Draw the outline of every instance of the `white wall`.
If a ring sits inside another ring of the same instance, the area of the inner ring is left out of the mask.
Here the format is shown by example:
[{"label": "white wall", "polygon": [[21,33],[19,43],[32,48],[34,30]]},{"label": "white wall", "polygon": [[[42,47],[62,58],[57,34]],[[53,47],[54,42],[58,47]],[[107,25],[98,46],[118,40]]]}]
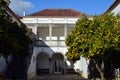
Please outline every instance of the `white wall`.
[{"label": "white wall", "polygon": [[36,72],[36,56],[34,51],[33,49],[33,54],[31,58],[31,59],[28,70],[27,74],[30,74]]},{"label": "white wall", "polygon": [[[2,55],[0,58],[0,75],[4,75],[6,68],[7,70],[7,65],[4,57]],[[10,62],[11,56],[8,57],[8,62]]]},{"label": "white wall", "polygon": [[[64,58],[65,56],[65,54],[67,50],[67,48],[61,47],[54,47],[48,48],[50,47],[34,47],[33,53],[30,64],[28,71],[28,74],[35,72],[36,72],[36,57],[37,57],[39,53],[43,52],[47,54],[50,59],[54,53],[63,53]],[[35,62],[33,58],[35,57]]]},{"label": "white wall", "polygon": [[72,18],[61,18],[63,17],[59,18],[55,17],[57,18],[38,18],[40,17],[36,18],[25,17],[20,20],[24,23],[34,23],[32,24],[37,23],[56,23],[61,24],[68,23],[72,24],[70,23],[74,24],[76,24],[74,23],[78,20],[76,19],[80,19],[78,17],[74,18],[70,17]]},{"label": "white wall", "polygon": [[120,3],[110,12],[112,12],[116,15],[120,13]]},{"label": "white wall", "polygon": [[87,78],[89,73],[88,67],[89,61],[90,60],[86,60],[84,57],[80,57],[79,64],[79,68],[81,72],[82,70],[82,75]]},{"label": "white wall", "polygon": [[6,63],[4,58],[3,57],[2,55],[0,58],[0,74],[4,74],[3,73],[6,67]]}]

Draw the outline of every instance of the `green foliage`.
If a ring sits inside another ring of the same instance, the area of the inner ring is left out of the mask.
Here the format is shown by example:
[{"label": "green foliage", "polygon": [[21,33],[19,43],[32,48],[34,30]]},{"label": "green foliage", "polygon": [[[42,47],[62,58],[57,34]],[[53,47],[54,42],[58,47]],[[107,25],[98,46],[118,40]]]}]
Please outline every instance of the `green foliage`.
[{"label": "green foliage", "polygon": [[[67,37],[66,40],[66,45],[68,46],[68,50],[67,55],[66,53],[67,58],[72,60],[72,55],[75,59],[75,56],[77,61],[79,55],[79,58],[81,56],[85,57],[87,59],[91,58],[96,59],[100,59],[107,60],[115,54],[116,56],[118,55],[120,55],[120,28],[119,24],[118,19],[117,17],[110,13],[108,13],[106,14],[99,16],[95,16],[91,19],[90,19],[86,17],[83,18],[78,20],[76,23],[76,26]],[[110,58],[113,59],[110,61],[114,60],[115,62],[115,58]],[[75,54],[76,54],[78,55],[77,58]],[[117,52],[117,55],[116,54]]]},{"label": "green foliage", "polygon": [[0,0],[0,4],[5,5],[10,3],[10,0]]},{"label": "green foliage", "polygon": [[33,42],[31,40],[27,35],[26,37],[26,32],[27,32],[26,28],[23,27],[18,25],[17,23],[13,21],[11,16],[5,11],[4,12],[4,8],[1,8],[2,11],[3,9],[3,13],[4,14],[0,15],[0,54],[4,56],[6,59],[9,55],[14,54],[19,54],[24,55],[28,54],[29,45]]}]

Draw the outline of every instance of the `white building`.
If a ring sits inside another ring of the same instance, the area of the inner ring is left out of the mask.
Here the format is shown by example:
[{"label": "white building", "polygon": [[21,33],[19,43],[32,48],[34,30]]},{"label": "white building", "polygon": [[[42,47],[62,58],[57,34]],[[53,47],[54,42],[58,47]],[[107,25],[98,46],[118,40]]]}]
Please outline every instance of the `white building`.
[{"label": "white building", "polygon": [[[80,18],[81,18],[86,15],[74,10],[68,9],[46,9],[41,11],[40,11],[27,16],[23,16],[21,20],[28,28],[30,28],[33,33],[31,36],[33,39],[34,37],[34,44],[35,44],[31,61],[28,72],[28,78],[30,78],[36,75],[43,74],[67,74],[74,73],[74,71],[79,69],[80,70],[80,65],[84,67],[81,67],[81,69],[84,69],[83,73],[87,74],[87,68],[86,64],[88,63],[83,63],[82,62],[82,61],[85,62],[85,60],[83,60],[80,62],[78,60],[74,65],[73,63],[68,61],[65,55],[67,51],[67,48],[65,44],[65,39],[68,34],[69,34],[70,30],[74,28],[75,26],[76,21]],[[82,65],[80,64],[81,63],[82,63]],[[86,75],[85,77],[87,77]]]},{"label": "white building", "polygon": [[[40,11],[27,16],[23,16],[21,20],[27,27],[31,29],[32,34],[33,33],[30,37],[34,39],[34,44],[35,44],[31,61],[28,71],[28,78],[34,77],[35,75],[44,74],[67,74],[72,73],[77,70],[79,70],[83,76],[87,78],[89,73],[88,67],[89,61],[87,61],[83,58],[82,58],[74,64],[73,63],[68,61],[65,55],[67,51],[67,47],[65,44],[65,39],[68,34],[69,34],[70,30],[74,28],[75,26],[76,21],[86,15],[74,10],[68,9],[47,9]],[[105,11],[108,12],[112,12],[116,14],[120,13],[120,1],[118,0],[117,0]]]},{"label": "white building", "polygon": [[[81,18],[86,15],[77,11],[69,9],[46,9],[32,14],[27,16],[23,16],[21,19],[21,21],[14,15],[13,16],[13,11],[12,13],[8,7],[8,12],[10,12],[17,22],[18,20],[18,24],[22,24],[24,23],[27,27],[31,29],[31,33],[32,33],[31,37],[34,41],[34,46],[33,55],[32,55],[28,70],[28,78],[31,78],[37,75],[42,74],[67,74],[74,73],[75,70],[77,70],[81,71],[82,75],[87,78],[88,76],[89,71],[88,70],[88,65],[89,61],[87,61],[83,58],[82,58],[74,64],[73,63],[68,61],[65,55],[67,51],[67,47],[65,44],[65,39],[68,34],[69,34],[70,30],[74,28],[75,26],[76,21],[80,18]],[[110,11],[115,13],[115,15],[119,13],[120,13],[120,0],[115,0],[115,2],[110,6],[106,12]],[[2,58],[4,57],[0,57],[0,73],[4,73],[1,71],[5,70],[5,65],[6,67],[5,60]],[[22,20],[23,23],[21,23]]]},{"label": "white building", "polygon": [[117,15],[120,14],[120,0],[115,0],[115,2],[105,11],[107,12],[111,12],[115,14],[113,15]]}]

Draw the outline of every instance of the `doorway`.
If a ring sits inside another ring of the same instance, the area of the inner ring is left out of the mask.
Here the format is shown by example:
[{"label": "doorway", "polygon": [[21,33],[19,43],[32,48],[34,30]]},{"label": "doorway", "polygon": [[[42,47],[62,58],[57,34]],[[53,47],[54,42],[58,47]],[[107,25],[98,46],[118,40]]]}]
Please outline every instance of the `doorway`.
[{"label": "doorway", "polygon": [[62,72],[62,61],[60,60],[56,60],[55,62],[55,66],[54,69],[55,67],[54,71],[55,69],[54,73],[57,74],[61,74]]},{"label": "doorway", "polygon": [[36,65],[37,69],[37,74],[40,75],[44,75],[49,74],[49,58],[47,54],[45,53],[40,53],[37,57],[37,67]]},{"label": "doorway", "polygon": [[53,63],[52,68],[52,72],[55,74],[62,74],[64,70],[64,66],[63,61],[64,58],[62,54],[58,53],[55,53],[53,56],[52,65]]}]

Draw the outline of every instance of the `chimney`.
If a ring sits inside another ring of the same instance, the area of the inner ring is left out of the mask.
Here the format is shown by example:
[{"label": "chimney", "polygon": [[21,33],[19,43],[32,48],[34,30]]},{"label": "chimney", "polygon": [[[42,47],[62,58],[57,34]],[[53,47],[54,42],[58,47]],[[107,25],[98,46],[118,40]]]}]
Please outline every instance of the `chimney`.
[{"label": "chimney", "polygon": [[24,16],[26,16],[26,12],[24,10],[23,15]]}]

